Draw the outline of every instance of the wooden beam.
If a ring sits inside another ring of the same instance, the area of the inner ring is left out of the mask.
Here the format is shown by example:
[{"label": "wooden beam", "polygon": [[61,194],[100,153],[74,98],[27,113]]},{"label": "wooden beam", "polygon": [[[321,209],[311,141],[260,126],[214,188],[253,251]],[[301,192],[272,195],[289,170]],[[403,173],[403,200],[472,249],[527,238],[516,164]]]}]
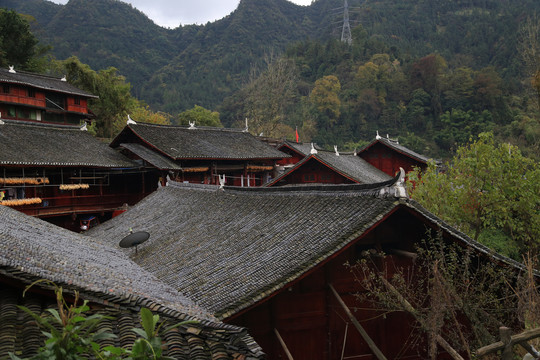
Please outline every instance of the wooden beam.
[{"label": "wooden beam", "polygon": [[294,360],[291,353],[290,352],[284,341],[276,328],[274,328],[274,331],[286,355],[289,360]]},{"label": "wooden beam", "polygon": [[[398,300],[408,313],[409,312],[417,320],[424,329],[428,328],[423,321],[419,316],[416,310],[403,296],[396,288],[381,275],[379,275],[381,280],[385,286],[390,292],[396,296]],[[462,356],[440,335],[436,335],[435,339],[442,348],[447,351],[450,356],[455,360],[464,360]]]},{"label": "wooden beam", "polygon": [[382,360],[387,360],[387,359],[368,334],[351,312],[345,303],[341,298],[335,289],[332,284],[329,284],[330,289],[345,312],[351,321],[355,326],[360,333],[363,338],[366,342],[375,355],[377,359]]}]

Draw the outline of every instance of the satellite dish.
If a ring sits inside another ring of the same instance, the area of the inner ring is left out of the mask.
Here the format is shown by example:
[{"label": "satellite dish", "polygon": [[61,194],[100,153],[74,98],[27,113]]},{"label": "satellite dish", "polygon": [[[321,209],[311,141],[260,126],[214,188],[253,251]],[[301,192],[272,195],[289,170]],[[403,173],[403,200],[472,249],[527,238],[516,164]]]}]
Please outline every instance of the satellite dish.
[{"label": "satellite dish", "polygon": [[137,250],[137,246],[140,244],[144,243],[150,236],[151,235],[147,232],[143,231],[140,231],[129,234],[120,241],[119,246],[122,248],[127,248],[136,247],[136,252]]}]

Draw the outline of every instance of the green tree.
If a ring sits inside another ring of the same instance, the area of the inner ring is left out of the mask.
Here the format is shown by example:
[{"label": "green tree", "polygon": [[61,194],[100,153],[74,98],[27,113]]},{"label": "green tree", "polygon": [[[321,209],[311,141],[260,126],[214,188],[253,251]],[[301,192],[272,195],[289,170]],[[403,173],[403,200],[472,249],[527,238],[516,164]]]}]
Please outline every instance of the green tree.
[{"label": "green tree", "polygon": [[341,113],[341,101],[339,97],[341,86],[339,79],[333,75],[327,75],[317,80],[309,97],[310,101],[320,113],[324,115],[327,121],[325,125],[327,130],[334,124],[337,122]]},{"label": "green tree", "polygon": [[[504,235],[509,244],[507,248],[518,246],[523,254],[529,249],[537,254],[540,244],[540,168],[537,162],[523,156],[517,147],[507,144],[496,144],[492,133],[482,133],[477,140],[465,146],[458,148],[456,155],[448,165],[446,171],[442,172],[432,163],[423,174],[418,169],[410,174],[409,178],[414,185],[410,196],[441,218],[447,221],[477,240],[485,242],[489,240],[489,234],[495,230]],[[502,249],[510,256],[508,249]]]},{"label": "green tree", "polygon": [[215,111],[208,110],[201,106],[196,105],[191,109],[187,110],[179,114],[177,120],[177,124],[182,125],[188,125],[191,123],[195,123],[195,126],[204,126],[219,127],[223,127],[223,126],[220,120],[219,113]]},{"label": "green tree", "polygon": [[97,71],[91,69],[89,65],[82,63],[77,57],[73,56],[65,60],[52,62],[51,67],[54,72],[65,74],[68,82],[99,97],[89,100],[89,108],[96,116],[96,120],[91,128],[92,133],[99,137],[112,138],[126,126],[128,115],[139,122],[171,125],[171,116],[166,113],[152,111],[148,106],[131,95],[131,85],[126,82],[125,78],[117,73],[117,69],[113,67]]},{"label": "green tree", "polygon": [[45,65],[45,61],[42,57],[51,49],[48,47],[42,47],[38,46],[38,41],[35,36],[31,33],[29,24],[26,18],[11,10],[0,9],[0,67],[5,68],[9,66],[13,66],[17,69],[32,71],[40,71],[44,69]]}]

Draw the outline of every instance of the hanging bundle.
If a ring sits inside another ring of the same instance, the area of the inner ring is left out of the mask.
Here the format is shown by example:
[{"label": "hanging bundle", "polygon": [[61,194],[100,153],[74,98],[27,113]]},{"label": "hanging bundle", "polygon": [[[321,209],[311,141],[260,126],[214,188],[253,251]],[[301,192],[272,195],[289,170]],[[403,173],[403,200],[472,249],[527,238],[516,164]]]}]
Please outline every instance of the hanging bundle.
[{"label": "hanging bundle", "polygon": [[0,178],[0,184],[5,185],[38,185],[49,184],[49,179],[46,177],[41,177],[33,178],[26,177],[22,178]]},{"label": "hanging bundle", "polygon": [[60,191],[61,190],[72,190],[83,189],[87,189],[89,188],[89,184],[63,184],[59,186]]},{"label": "hanging bundle", "polygon": [[15,199],[0,201],[0,205],[9,206],[16,206],[31,205],[43,203],[41,198],[28,198],[26,199]]}]

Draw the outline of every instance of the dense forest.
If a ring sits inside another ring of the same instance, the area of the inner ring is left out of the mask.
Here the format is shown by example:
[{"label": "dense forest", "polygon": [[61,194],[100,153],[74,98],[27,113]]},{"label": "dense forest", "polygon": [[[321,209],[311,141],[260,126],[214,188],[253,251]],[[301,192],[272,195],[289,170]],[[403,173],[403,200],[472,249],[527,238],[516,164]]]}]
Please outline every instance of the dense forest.
[{"label": "dense forest", "polygon": [[285,0],[242,0],[235,11],[223,19],[204,25],[185,25],[172,29],[161,28],[132,6],[117,0],[71,0],[64,6],[42,0],[2,0],[2,6],[32,16],[32,32],[45,44],[53,46],[51,52],[58,60],[75,56],[93,69],[115,68],[130,83],[133,96],[147,103],[152,110],[171,114],[173,120],[181,112],[200,106],[218,112],[223,126],[240,126],[248,118],[252,133],[277,137],[292,136],[296,126],[303,141],[315,141],[323,146],[336,145],[352,149],[373,138],[376,131],[399,138],[400,142],[418,151],[435,156],[446,157],[458,146],[483,131],[493,131],[498,138],[518,145],[529,156],[538,157],[540,137],[538,92],[534,92],[535,56],[527,63],[525,51],[534,40],[535,11],[540,10],[540,3],[533,0],[481,0],[349,1],[353,42],[350,46],[339,41],[343,14],[343,2],[339,0],[317,0],[307,7],[297,6]]}]

